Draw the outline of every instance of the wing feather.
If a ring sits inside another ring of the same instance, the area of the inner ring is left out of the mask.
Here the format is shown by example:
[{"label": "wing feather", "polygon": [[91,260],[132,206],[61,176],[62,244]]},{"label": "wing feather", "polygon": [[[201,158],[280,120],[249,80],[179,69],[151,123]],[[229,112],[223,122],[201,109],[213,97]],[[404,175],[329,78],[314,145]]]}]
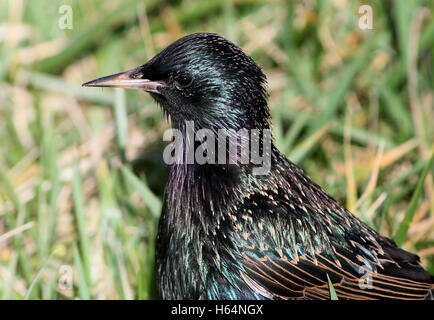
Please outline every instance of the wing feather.
[{"label": "wing feather", "polygon": [[291,174],[286,176],[284,170],[280,174],[286,178],[255,192],[250,192],[234,214],[237,218],[236,234],[233,239],[241,265],[240,272],[249,278],[249,286],[253,291],[259,289],[269,297],[285,299],[329,299],[328,276],[341,299],[426,299],[434,285],[434,278],[421,267],[419,257],[396,247],[393,241],[382,236],[356,218],[305,176],[301,170],[288,163],[292,167]]}]

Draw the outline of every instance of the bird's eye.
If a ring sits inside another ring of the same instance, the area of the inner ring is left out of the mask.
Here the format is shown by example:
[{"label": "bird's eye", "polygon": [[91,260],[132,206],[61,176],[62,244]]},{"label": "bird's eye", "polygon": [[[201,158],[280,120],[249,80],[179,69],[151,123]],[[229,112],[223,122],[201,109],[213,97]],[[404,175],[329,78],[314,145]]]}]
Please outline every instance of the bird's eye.
[{"label": "bird's eye", "polygon": [[193,77],[189,74],[185,73],[178,73],[174,78],[175,81],[177,86],[179,89],[188,87],[189,86],[190,86],[193,81]]}]

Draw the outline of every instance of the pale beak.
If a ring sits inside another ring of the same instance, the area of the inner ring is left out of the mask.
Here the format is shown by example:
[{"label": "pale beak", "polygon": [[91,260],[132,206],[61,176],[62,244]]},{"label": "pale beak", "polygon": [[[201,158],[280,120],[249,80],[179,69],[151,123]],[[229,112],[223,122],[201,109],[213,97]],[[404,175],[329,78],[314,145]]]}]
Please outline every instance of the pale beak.
[{"label": "pale beak", "polygon": [[136,89],[143,90],[148,92],[159,93],[158,89],[165,86],[164,82],[160,81],[153,81],[146,79],[139,79],[133,78],[134,74],[138,73],[137,69],[133,69],[127,71],[118,73],[93,80],[87,82],[81,85],[83,86],[90,87],[113,87],[131,89]]}]

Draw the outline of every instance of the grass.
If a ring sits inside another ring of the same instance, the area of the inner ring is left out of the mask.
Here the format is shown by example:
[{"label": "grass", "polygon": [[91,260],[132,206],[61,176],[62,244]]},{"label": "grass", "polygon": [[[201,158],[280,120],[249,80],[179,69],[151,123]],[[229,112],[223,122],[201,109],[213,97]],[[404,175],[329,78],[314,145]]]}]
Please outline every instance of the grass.
[{"label": "grass", "polygon": [[334,287],[327,273],[328,286],[329,288],[330,300],[339,300]]},{"label": "grass", "polygon": [[[167,172],[162,160],[162,134],[169,126],[161,112],[145,93],[117,90],[80,88],[81,83],[100,76],[128,69],[143,63],[175,39],[192,32],[209,31],[221,33],[238,44],[261,65],[268,76],[274,135],[279,148],[336,198],[364,221],[405,248],[419,254],[424,266],[434,273],[434,189],[432,157],[434,142],[434,25],[432,1],[364,1],[374,8],[374,30],[358,29],[358,1],[263,1],[259,0],[107,1],[20,1],[0,2],[0,151],[0,299],[142,299],[157,298],[153,265],[156,229]],[[59,7],[66,4],[73,8],[73,29],[62,30],[58,28]]]}]

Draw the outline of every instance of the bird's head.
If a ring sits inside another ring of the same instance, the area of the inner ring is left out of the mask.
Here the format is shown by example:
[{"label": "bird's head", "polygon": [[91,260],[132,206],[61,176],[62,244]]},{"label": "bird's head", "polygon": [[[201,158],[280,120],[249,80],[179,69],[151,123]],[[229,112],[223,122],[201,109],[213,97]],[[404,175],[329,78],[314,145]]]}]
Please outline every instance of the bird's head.
[{"label": "bird's head", "polygon": [[169,115],[175,127],[181,126],[184,121],[194,121],[197,128],[222,129],[233,129],[238,130],[242,128],[250,129],[254,128],[263,129],[269,127],[269,113],[266,101],[265,76],[257,64],[238,47],[217,34],[207,33],[199,33],[186,36],[173,43],[145,64],[131,70],[104,77],[84,83],[83,86],[102,87],[117,87],[143,90],[149,92]]}]

